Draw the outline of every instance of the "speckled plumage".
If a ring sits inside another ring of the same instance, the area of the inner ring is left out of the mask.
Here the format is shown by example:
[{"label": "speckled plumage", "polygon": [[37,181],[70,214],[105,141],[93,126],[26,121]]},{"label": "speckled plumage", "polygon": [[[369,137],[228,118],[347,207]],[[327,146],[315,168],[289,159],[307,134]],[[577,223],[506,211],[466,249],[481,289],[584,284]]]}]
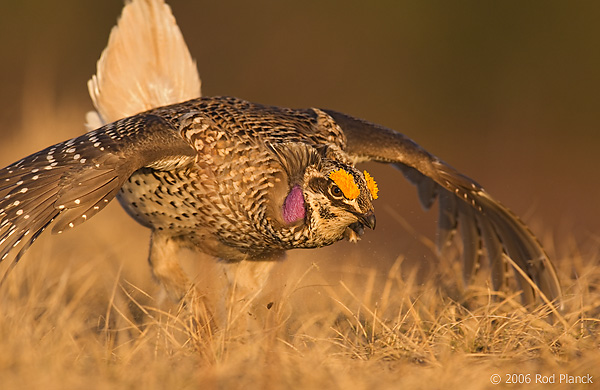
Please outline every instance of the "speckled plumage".
[{"label": "speckled plumage", "polygon": [[[317,247],[331,244],[343,237],[333,236],[325,240],[312,234],[309,224],[285,224],[271,209],[281,207],[285,198],[273,199],[271,190],[283,185],[282,195],[288,193],[289,180],[299,181],[313,161],[300,161],[295,177],[290,177],[279,158],[298,159],[289,148],[299,148],[316,155],[319,164],[325,163],[350,170],[351,166],[339,161],[329,159],[315,148],[325,145],[342,150],[345,140],[342,131],[327,114],[318,109],[294,110],[258,105],[234,98],[213,97],[196,99],[183,103],[156,109],[117,122],[34,154],[3,170],[1,176],[4,181],[0,194],[4,195],[2,215],[8,226],[3,257],[18,242],[40,229],[50,221],[59,218],[53,231],[60,232],[85,221],[101,209],[119,191],[118,198],[130,215],[143,225],[158,231],[168,231],[171,236],[183,237],[210,254],[228,261],[268,257],[269,253],[299,247]],[[44,187],[43,193],[34,198],[29,191],[29,203],[40,202],[40,206],[31,213],[18,200],[18,195],[35,188],[41,170]],[[372,209],[369,201],[364,205],[366,213]],[[54,185],[49,181],[53,178],[60,178]],[[151,157],[156,151],[163,155]]]},{"label": "speckled plumage", "polygon": [[[176,170],[142,169],[134,173],[125,183],[119,195],[120,202],[130,214],[143,225],[185,237],[210,254],[225,260],[237,260],[268,257],[270,252],[302,247],[317,247],[334,243],[311,236],[312,231],[302,224],[286,224],[269,214],[269,209],[275,207],[281,208],[283,203],[274,205],[270,195],[271,189],[284,185],[283,195],[289,192],[288,182],[278,184],[288,177],[273,148],[285,154],[290,145],[298,144],[311,148],[326,145],[343,147],[345,140],[341,131],[326,114],[319,110],[291,110],[253,104],[239,99],[215,97],[198,99],[168,107],[152,110],[148,114],[160,116],[179,129],[185,139],[199,154],[188,165]],[[294,168],[302,175],[304,166]],[[300,177],[290,179],[298,181]]]},{"label": "speckled plumage", "polygon": [[[460,223],[465,245],[466,280],[470,279],[479,260],[478,248],[483,237],[490,258],[500,259],[503,252],[515,258],[548,295],[556,298],[560,291],[551,265],[536,239],[514,215],[491,199],[479,185],[458,173],[399,133],[335,112],[312,109],[295,110],[260,105],[229,97],[207,97],[151,110],[119,121],[34,154],[0,171],[0,203],[2,259],[21,242],[26,248],[50,222],[56,219],[55,232],[61,232],[89,219],[117,194],[122,205],[140,223],[175,240],[227,261],[262,260],[281,257],[281,252],[288,249],[329,245],[353,232],[361,232],[365,224],[360,215],[372,214],[371,198],[363,176],[350,162],[370,159],[396,163],[418,187],[420,198],[427,207],[439,193],[442,205],[440,209],[441,247]],[[333,211],[334,201],[328,197],[326,189],[310,189],[306,178],[312,169],[325,182],[331,182],[329,174],[340,167],[355,176],[363,195],[357,199],[357,210]],[[306,218],[298,223],[286,225],[281,214],[286,197],[294,185],[301,185],[306,199],[308,192],[321,194],[313,202],[306,200]],[[496,286],[501,288],[505,271],[496,266]],[[328,222],[332,228],[318,230]]]},{"label": "speckled plumage", "polygon": [[[122,18],[98,64],[98,74],[89,82],[90,92],[99,114],[89,117],[91,123],[111,122],[77,138],[49,147],[0,170],[0,259],[4,260],[15,250],[17,260],[47,226],[54,222],[53,232],[62,232],[88,220],[116,196],[130,215],[153,232],[149,259],[155,275],[175,297],[182,297],[190,288],[190,283],[177,263],[177,248],[188,247],[227,261],[280,259],[286,249],[327,246],[343,238],[355,239],[367,227],[375,227],[373,199],[363,173],[353,165],[365,161],[389,162],[417,186],[420,202],[428,209],[439,198],[439,249],[447,245],[457,230],[462,238],[465,282],[470,282],[485,252],[489,261],[494,289],[505,289],[509,262],[521,272],[514,272],[526,302],[533,302],[540,291],[550,300],[561,301],[561,288],[554,268],[535,236],[514,214],[491,197],[479,184],[464,176],[398,132],[332,110],[318,109],[294,109],[265,106],[230,97],[200,97],[200,80],[168,7],[160,0],[136,0],[126,5]],[[341,169],[349,174],[360,193],[354,200],[345,196],[329,174]],[[156,61],[137,60],[154,57]]]}]

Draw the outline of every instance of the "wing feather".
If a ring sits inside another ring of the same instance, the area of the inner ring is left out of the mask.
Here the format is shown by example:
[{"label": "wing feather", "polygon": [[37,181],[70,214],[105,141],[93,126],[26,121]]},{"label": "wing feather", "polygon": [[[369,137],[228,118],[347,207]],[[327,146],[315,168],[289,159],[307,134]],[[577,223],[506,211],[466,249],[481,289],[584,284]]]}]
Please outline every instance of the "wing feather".
[{"label": "wing feather", "polygon": [[21,245],[21,249],[15,258],[16,261],[49,224],[57,220],[53,232],[61,232],[86,221],[107,205],[116,195],[129,176],[138,169],[158,163],[166,169],[170,168],[168,161],[178,166],[185,160],[192,160],[196,152],[174,127],[166,120],[158,116],[144,113],[115,122],[76,138],[52,146],[25,158],[0,170],[0,259],[6,258],[13,249]]},{"label": "wing feather", "polygon": [[[426,151],[407,137],[384,127],[340,113],[324,109],[342,129],[347,139],[346,152],[357,161],[375,161],[394,164],[399,167],[411,182],[417,185],[419,198],[423,205],[428,208],[439,193],[440,209],[438,247],[442,249],[451,238],[458,224],[463,241],[464,276],[467,281],[471,278],[477,266],[482,241],[485,246],[488,259],[491,265],[493,285],[498,288],[504,286],[505,273],[502,256],[509,256],[515,266],[523,271],[549,300],[555,300],[558,306],[562,307],[561,298],[562,294],[560,284],[554,267],[538,240],[523,222],[508,209],[495,200],[477,183],[454,169]],[[528,304],[535,301],[535,290],[519,272],[513,272],[521,287],[523,301]]]},{"label": "wing feather", "polygon": [[436,242],[439,253],[441,253],[451,242],[456,232],[458,223],[457,218],[458,210],[456,197],[452,194],[445,190],[441,190],[439,197],[439,206],[438,229],[437,239]]},{"label": "wing feather", "polygon": [[464,202],[460,202],[458,212],[458,225],[463,245],[463,278],[465,285],[468,285],[472,280],[475,275],[479,265],[481,249],[481,237],[479,228],[475,217],[474,216],[474,209]]},{"label": "wing feather", "polygon": [[498,291],[503,290],[507,285],[507,267],[508,265],[504,259],[504,255],[505,253],[502,244],[489,219],[480,214],[476,214],[477,221],[480,228],[482,237],[486,251],[491,273],[492,287]]}]

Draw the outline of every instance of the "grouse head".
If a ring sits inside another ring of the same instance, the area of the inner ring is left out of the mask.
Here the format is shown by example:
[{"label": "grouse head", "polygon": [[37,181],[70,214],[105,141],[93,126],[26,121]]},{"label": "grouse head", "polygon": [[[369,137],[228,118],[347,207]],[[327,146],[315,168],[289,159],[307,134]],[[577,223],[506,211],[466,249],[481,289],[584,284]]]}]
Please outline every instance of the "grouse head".
[{"label": "grouse head", "polygon": [[286,228],[290,228],[298,237],[298,241],[305,241],[307,246],[325,246],[344,238],[355,240],[363,233],[365,227],[375,229],[375,216],[372,201],[376,199],[378,190],[375,181],[366,171],[363,173],[347,162],[337,158],[340,154],[322,148],[318,149],[305,143],[284,143],[270,146],[282,167],[286,178],[283,183],[286,189],[281,194],[282,199],[278,203],[279,219]]}]

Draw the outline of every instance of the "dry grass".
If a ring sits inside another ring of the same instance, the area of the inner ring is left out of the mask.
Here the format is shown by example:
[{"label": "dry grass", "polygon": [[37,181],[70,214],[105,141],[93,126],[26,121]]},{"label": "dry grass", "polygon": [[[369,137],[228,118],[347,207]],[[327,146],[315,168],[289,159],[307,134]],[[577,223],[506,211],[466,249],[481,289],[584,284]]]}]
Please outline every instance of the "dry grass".
[{"label": "dry grass", "polygon": [[600,358],[598,328],[600,273],[597,254],[582,255],[560,260],[560,272],[568,298],[562,319],[552,321],[545,306],[528,311],[519,306],[516,296],[495,296],[486,288],[474,287],[462,291],[449,268],[421,283],[402,270],[401,258],[388,270],[357,268],[351,264],[333,266],[325,259],[318,262],[324,269],[296,254],[277,273],[286,280],[264,329],[247,336],[231,331],[198,329],[184,310],[160,299],[160,291],[148,279],[136,287],[125,274],[148,273],[142,263],[120,272],[117,263],[126,263],[129,255],[126,250],[117,261],[102,253],[66,263],[67,252],[88,253],[84,246],[64,249],[64,243],[46,239],[12,272],[0,290],[0,351],[0,381],[3,389],[22,388],[317,388],[481,388],[490,385],[490,375],[516,373],[549,375],[553,374],[592,375],[600,381]]},{"label": "dry grass", "polygon": [[[600,339],[598,332],[600,305],[600,257],[597,250],[575,251],[556,261],[566,294],[566,308],[561,318],[551,320],[546,306],[527,311],[518,304],[518,297],[495,295],[483,284],[463,290],[452,261],[441,262],[436,273],[422,279],[399,259],[391,266],[361,266],[349,256],[346,246],[292,253],[289,260],[280,265],[272,282],[275,305],[269,310],[266,328],[247,336],[227,329],[199,329],[183,309],[162,299],[145,263],[148,233],[125,217],[115,204],[89,222],[66,236],[41,238],[0,287],[0,382],[2,389],[65,388],[111,389],[120,388],[336,388],[351,389],[420,388],[491,388],[490,375],[500,373],[503,383],[509,373],[529,374],[535,388],[535,375],[579,375],[592,374],[595,382],[600,383]],[[67,138],[58,129],[75,128],[80,115],[61,114],[43,119],[47,137]],[[5,156],[9,161],[18,158],[24,150],[5,144]],[[36,139],[42,148],[50,139]],[[42,122],[24,125],[39,129]],[[25,130],[24,136],[37,133]]]}]

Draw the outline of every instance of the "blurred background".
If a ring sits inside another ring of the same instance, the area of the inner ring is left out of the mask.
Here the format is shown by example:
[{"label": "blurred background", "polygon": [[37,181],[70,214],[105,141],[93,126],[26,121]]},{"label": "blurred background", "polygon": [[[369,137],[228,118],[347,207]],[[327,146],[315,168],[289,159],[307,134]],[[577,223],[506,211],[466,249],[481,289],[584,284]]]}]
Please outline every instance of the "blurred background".
[{"label": "blurred background", "polygon": [[[170,5],[201,73],[203,95],[231,95],[260,103],[292,107],[319,107],[339,110],[386,126],[406,134],[434,154],[482,184],[495,197],[525,219],[556,259],[599,242],[600,144],[600,2],[592,2],[377,1],[196,1],[170,0]],[[7,165],[20,157],[83,132],[84,113],[92,108],[86,85],[122,7],[122,0],[84,2],[77,0],[4,2],[0,18],[0,165]],[[437,211],[424,213],[418,203],[415,191],[397,172],[384,166],[368,165],[380,186],[377,232],[367,232],[358,247],[344,243],[314,253],[320,256],[339,256],[340,250],[366,261],[390,265],[401,253],[414,262],[422,259],[432,266],[422,237],[433,239]],[[74,249],[76,255],[127,251],[140,262],[145,262],[148,234],[113,204],[107,212],[56,242],[84,242],[87,251]],[[416,230],[405,228],[404,219]]]}]

